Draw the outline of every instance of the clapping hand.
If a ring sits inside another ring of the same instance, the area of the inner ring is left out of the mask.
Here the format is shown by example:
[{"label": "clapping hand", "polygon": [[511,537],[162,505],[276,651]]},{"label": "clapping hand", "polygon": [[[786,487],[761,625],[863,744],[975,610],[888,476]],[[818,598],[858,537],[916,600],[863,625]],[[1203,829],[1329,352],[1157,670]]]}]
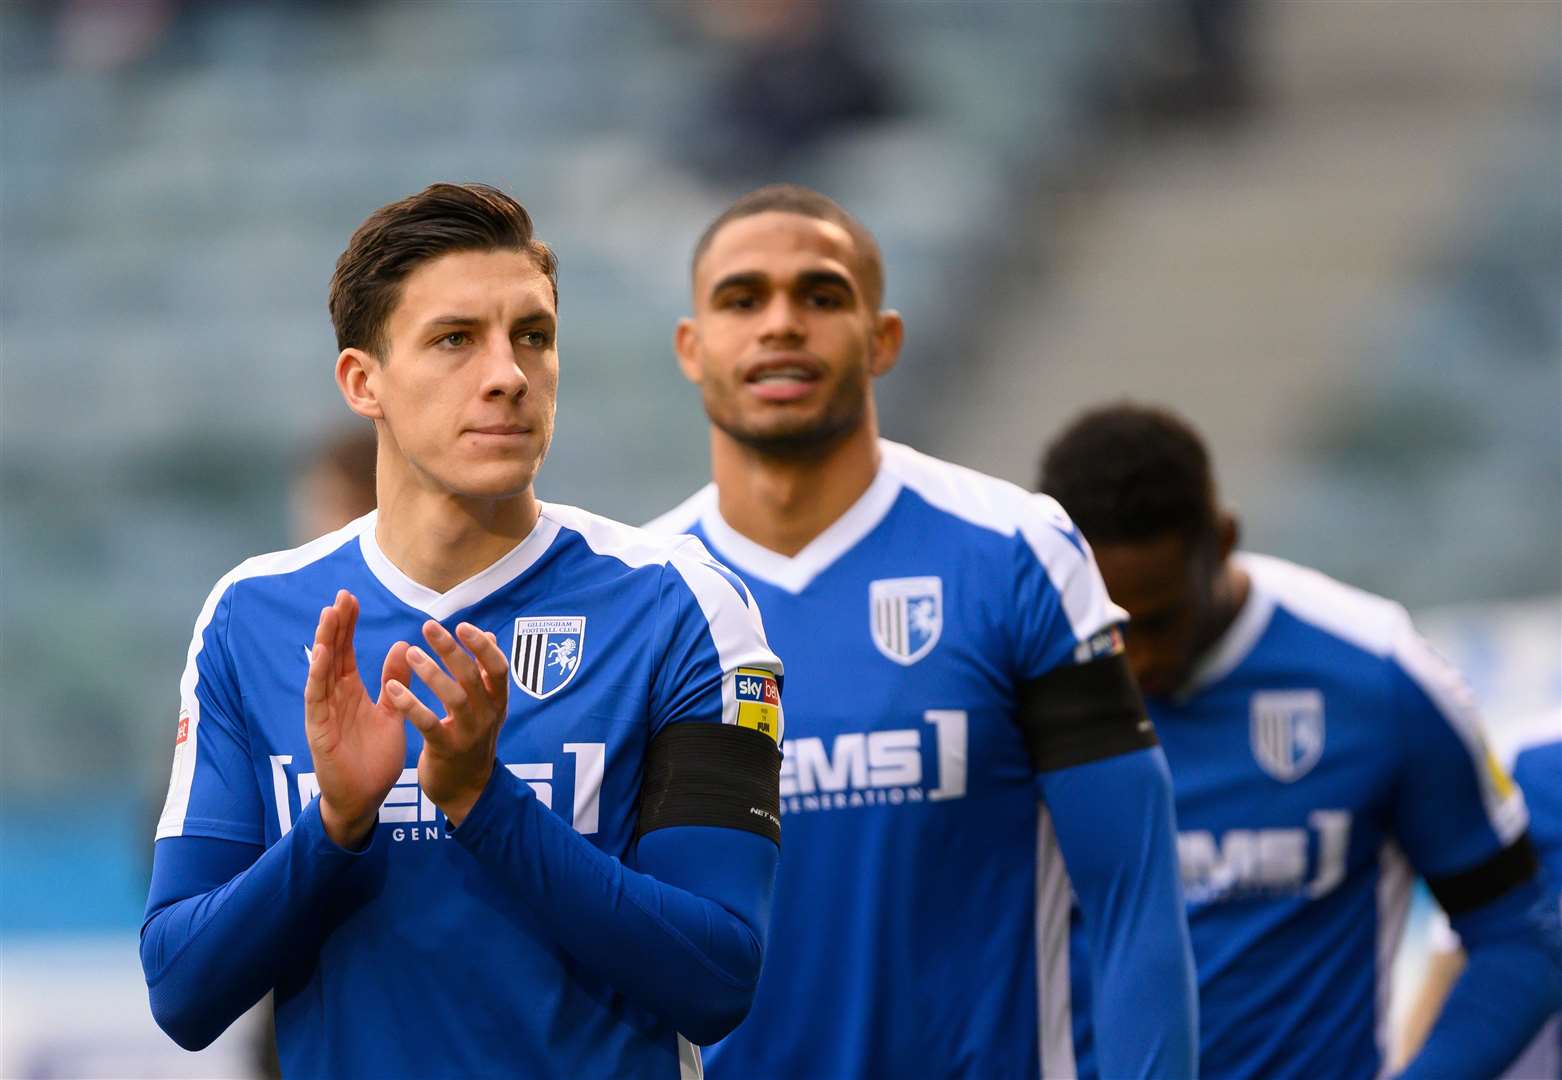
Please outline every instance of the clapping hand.
[{"label": "clapping hand", "polygon": [[455,636],[432,619],[423,625],[423,635],[431,650],[443,661],[443,667],[420,647],[404,645],[406,662],[444,706],[446,714],[442,719],[415,697],[400,678],[388,680],[383,697],[422,733],[425,743],[418,763],[419,783],[425,795],[439,807],[452,827],[458,826],[478,799],[492,775],[499,732],[506,718],[509,686],[509,662],[493,635],[464,622],[457,626]]}]

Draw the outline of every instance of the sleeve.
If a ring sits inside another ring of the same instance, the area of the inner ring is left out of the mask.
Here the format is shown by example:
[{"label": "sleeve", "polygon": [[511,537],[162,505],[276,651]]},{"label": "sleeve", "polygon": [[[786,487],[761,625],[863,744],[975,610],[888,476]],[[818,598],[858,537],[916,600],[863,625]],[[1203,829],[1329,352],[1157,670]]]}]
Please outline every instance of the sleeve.
[{"label": "sleeve", "polygon": [[1403,1076],[1494,1075],[1518,1054],[1551,1013],[1562,1007],[1562,930],[1555,897],[1539,881],[1522,795],[1485,745],[1473,701],[1459,676],[1407,627],[1390,665],[1395,714],[1405,745],[1395,804],[1395,835],[1447,915],[1469,958],[1424,1046]]},{"label": "sleeve", "polygon": [[157,839],[179,836],[201,836],[258,845],[264,843],[264,805],[251,763],[240,692],[226,638],[235,590],[227,578],[214,587],[197,620],[180,685],[180,706],[169,788],[156,833]]},{"label": "sleeve", "polygon": [[1028,495],[1021,517],[1014,572],[1014,669],[1018,682],[1031,682],[1070,664],[1078,664],[1123,651],[1120,628],[1128,614],[1111,601],[1088,543],[1061,506],[1047,495]]},{"label": "sleeve", "polygon": [[1161,748],[1154,747],[1041,774],[1037,780],[1079,907],[1089,944],[1091,1031],[1105,1034],[1095,1039],[1099,1076],[1118,1078],[1146,1077],[1169,1078],[1197,1076],[1198,1010],[1196,978],[1179,876],[1171,779]]},{"label": "sleeve", "polygon": [[708,1044],[730,1032],[748,1012],[758,983],[779,853],[780,663],[765,643],[762,624],[745,587],[721,567],[697,558],[679,561],[665,570],[654,647],[659,657],[648,698],[652,734],[641,795],[641,814],[636,846],[623,862],[598,849],[538,802],[528,786],[499,768],[472,811],[451,835],[505,883],[577,961],[694,1042]]},{"label": "sleeve", "polygon": [[[313,962],[333,912],[353,909],[375,890],[373,867],[383,869],[385,844],[372,842],[363,852],[347,851],[329,839],[320,821],[317,798],[307,806],[292,830],[268,849],[253,844],[196,836],[170,836],[157,842],[146,917],[141,932],[141,957],[153,1016],[160,1027],[184,1049],[197,1050],[208,1045],[274,985],[287,962]],[[361,888],[353,888],[354,868],[372,868],[355,879]]]},{"label": "sleeve", "polygon": [[1121,625],[1127,614],[1111,602],[1087,542],[1057,503],[1044,495],[1029,496],[1027,517],[1020,531],[1014,608],[1016,653],[1016,718],[1035,771],[1045,772],[1157,746],[1157,740],[1125,658]]}]

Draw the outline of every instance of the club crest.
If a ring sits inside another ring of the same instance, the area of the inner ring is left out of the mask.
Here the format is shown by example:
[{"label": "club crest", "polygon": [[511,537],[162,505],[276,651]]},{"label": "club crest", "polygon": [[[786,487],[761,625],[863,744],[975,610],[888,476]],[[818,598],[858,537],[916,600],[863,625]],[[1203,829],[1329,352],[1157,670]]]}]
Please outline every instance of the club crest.
[{"label": "club crest", "polygon": [[943,619],[942,584],[939,576],[875,580],[870,583],[870,626],[873,642],[883,655],[900,664],[908,666],[917,662],[932,650],[940,637]]},{"label": "club crest", "polygon": [[1316,690],[1262,692],[1252,696],[1250,709],[1250,738],[1253,754],[1259,765],[1274,778],[1285,783],[1293,782],[1311,770],[1321,757],[1325,739],[1324,707],[1322,693]]},{"label": "club crest", "polygon": [[540,700],[548,698],[568,685],[580,668],[583,656],[585,617],[566,617],[516,618],[511,664],[512,675],[517,685],[529,695]]}]

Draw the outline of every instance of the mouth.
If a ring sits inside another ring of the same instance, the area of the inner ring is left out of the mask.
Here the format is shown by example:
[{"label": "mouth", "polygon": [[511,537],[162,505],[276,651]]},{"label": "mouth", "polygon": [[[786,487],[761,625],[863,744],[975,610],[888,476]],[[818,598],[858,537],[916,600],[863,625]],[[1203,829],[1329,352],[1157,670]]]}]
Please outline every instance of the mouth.
[{"label": "mouth", "polygon": [[756,396],[769,401],[795,401],[808,395],[824,374],[823,364],[805,354],[770,357],[753,364],[745,374],[744,382]]},{"label": "mouth", "polygon": [[510,439],[519,438],[530,434],[532,430],[529,426],[514,424],[493,424],[467,428],[467,432],[484,438],[503,439]]}]

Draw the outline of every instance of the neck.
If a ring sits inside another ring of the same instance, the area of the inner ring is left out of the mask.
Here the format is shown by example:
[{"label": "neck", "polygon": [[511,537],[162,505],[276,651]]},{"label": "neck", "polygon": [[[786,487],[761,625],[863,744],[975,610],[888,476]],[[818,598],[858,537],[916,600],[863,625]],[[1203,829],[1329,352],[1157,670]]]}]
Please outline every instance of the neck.
[{"label": "neck", "polygon": [[721,517],[739,534],[767,549],[791,558],[849,510],[872,484],[879,466],[876,421],[870,409],[861,426],[838,444],[817,457],[794,459],[764,454],[737,441],[718,428],[712,427],[712,461]]},{"label": "neck", "polygon": [[398,482],[382,465],[377,482],[378,514],[374,538],[387,559],[410,579],[441,594],[497,562],[526,538],[536,525],[541,508],[530,486],[519,495],[496,499],[477,499],[429,489],[410,482]]},{"label": "neck", "polygon": [[1196,652],[1201,657],[1207,653],[1227,632],[1247,601],[1251,583],[1248,573],[1228,557],[1221,567],[1215,589],[1215,601],[1210,614],[1209,625]]}]

